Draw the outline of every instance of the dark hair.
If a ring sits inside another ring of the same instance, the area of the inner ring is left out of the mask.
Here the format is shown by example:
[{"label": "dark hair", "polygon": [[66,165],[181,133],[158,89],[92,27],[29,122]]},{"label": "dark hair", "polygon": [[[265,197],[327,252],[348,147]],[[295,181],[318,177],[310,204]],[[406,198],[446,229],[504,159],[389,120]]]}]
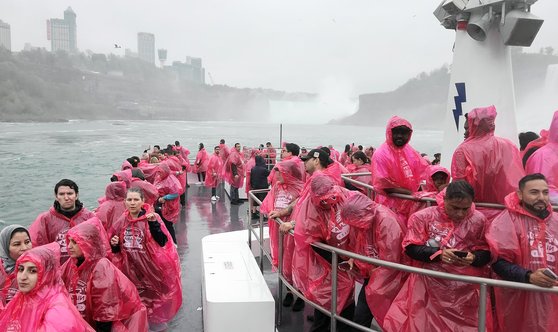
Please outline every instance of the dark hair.
[{"label": "dark hair", "polygon": [[293,154],[291,155],[298,156],[300,153],[300,148],[297,144],[293,143],[286,143],[285,146],[286,151],[287,151]]},{"label": "dark hair", "polygon": [[220,144],[225,144],[225,139],[220,139]]},{"label": "dark hair", "polygon": [[204,148],[204,144],[203,143],[199,143],[200,150],[202,148]]},{"label": "dark hair", "polygon": [[59,187],[64,186],[66,186],[74,190],[77,195],[79,193],[79,189],[77,184],[73,181],[68,179],[62,179],[56,184],[54,189],[54,193],[57,194],[58,192]]},{"label": "dark hair", "polygon": [[235,142],[234,146],[235,148],[237,144],[238,145],[240,146],[240,143],[236,143]]},{"label": "dark hair", "polygon": [[331,151],[328,147],[324,146],[323,145],[320,149],[324,151],[329,155],[327,156],[331,156]]},{"label": "dark hair", "polygon": [[137,167],[138,163],[137,157],[131,157],[126,159],[134,168]]},{"label": "dark hair", "polygon": [[214,147],[214,151],[216,149],[220,149],[220,145],[219,147],[218,145]]},{"label": "dark hair", "polygon": [[351,157],[355,159],[358,159],[362,161],[366,164],[370,163],[370,159],[367,157],[365,153],[361,151],[356,151],[358,152],[353,153]]},{"label": "dark hair", "polygon": [[175,142],[175,146],[180,146],[180,142],[176,140]]},{"label": "dark hair", "polygon": [[519,186],[518,184],[520,190],[523,190],[527,182],[535,180],[543,180],[546,182],[548,182],[546,178],[543,174],[539,173],[535,173],[527,175],[520,179],[519,184]]},{"label": "dark hair", "polygon": [[266,142],[266,146],[269,145],[271,145],[271,142]]},{"label": "dark hair", "polygon": [[346,144],[345,147],[344,152],[347,153],[350,151],[351,151],[351,146],[348,144]]},{"label": "dark hair", "polygon": [[259,166],[264,166],[264,167],[266,166],[265,161],[265,159],[260,155],[256,155],[255,158],[255,164]]},{"label": "dark hair", "polygon": [[539,134],[538,136],[536,133],[529,131],[527,132],[523,132],[518,135],[520,146],[520,150],[522,151],[527,147],[528,143],[534,140],[539,138]]},{"label": "dark hair", "polygon": [[358,145],[358,150],[362,151],[363,150],[363,146],[362,145]]},{"label": "dark hair", "polygon": [[160,146],[158,145],[154,145],[154,148],[158,148],[160,151]]},{"label": "dark hair", "polygon": [[459,180],[450,183],[446,189],[445,200],[454,200],[454,199],[458,200],[469,199],[474,200],[474,189],[469,183],[464,180]]}]

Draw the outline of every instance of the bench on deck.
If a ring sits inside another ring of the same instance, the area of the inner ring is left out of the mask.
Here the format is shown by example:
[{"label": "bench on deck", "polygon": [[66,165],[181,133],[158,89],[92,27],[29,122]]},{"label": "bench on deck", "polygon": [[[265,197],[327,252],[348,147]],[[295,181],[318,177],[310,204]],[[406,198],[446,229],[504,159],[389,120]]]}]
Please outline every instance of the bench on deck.
[{"label": "bench on deck", "polygon": [[[202,278],[203,323],[205,332],[220,332],[229,331],[258,332],[275,331],[275,304],[274,299],[261,273],[257,262],[247,243],[248,237],[248,230],[215,234],[207,236],[202,239],[202,257],[203,261]],[[266,240],[269,244],[267,226],[264,230]],[[252,248],[259,255],[258,247],[255,242]]]}]

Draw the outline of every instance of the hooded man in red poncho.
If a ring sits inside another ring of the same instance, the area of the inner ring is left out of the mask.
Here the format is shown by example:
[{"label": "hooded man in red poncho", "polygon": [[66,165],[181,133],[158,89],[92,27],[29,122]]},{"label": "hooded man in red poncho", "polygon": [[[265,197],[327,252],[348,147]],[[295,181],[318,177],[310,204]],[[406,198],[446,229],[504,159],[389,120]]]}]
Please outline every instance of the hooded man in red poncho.
[{"label": "hooded man in red poncho", "polygon": [[[413,264],[424,269],[455,274],[482,277],[488,277],[488,270],[486,266],[490,260],[490,252],[484,235],[487,225],[487,218],[475,209],[473,202],[474,198],[474,189],[464,181],[451,182],[448,187],[437,196],[438,206],[430,207],[415,213],[409,218],[408,229],[402,244],[406,254],[413,260]],[[477,331],[480,291],[478,285],[415,274],[411,274],[395,299],[384,320],[384,330],[389,331],[443,332],[450,331]],[[490,332],[492,324],[491,306],[487,305],[487,328]]]},{"label": "hooded man in red poncho", "polygon": [[[522,166],[518,148],[509,140],[494,135],[497,112],[494,106],[474,109],[467,115],[468,137],[458,146],[453,155],[451,170],[453,180],[464,180],[471,184],[475,191],[475,202],[504,204],[504,198],[510,193],[515,191],[517,183],[525,174]],[[483,208],[478,210],[485,214],[490,222],[501,210]]]},{"label": "hooded man in red poncho", "polygon": [[374,176],[373,184],[378,194],[376,197],[377,202],[388,207],[398,214],[402,221],[406,222],[416,202],[387,196],[390,193],[413,194],[419,190],[420,185],[423,174],[428,164],[420,154],[408,144],[412,135],[412,126],[408,121],[394,115],[388,122],[386,129],[386,141],[377,149],[372,157],[372,173]]},{"label": "hooded man in red poncho", "polygon": [[241,151],[241,147],[240,143],[235,143],[234,149],[231,149],[228,157],[225,163],[224,168],[224,179],[230,184],[231,188],[230,198],[231,204],[236,205],[242,204],[239,198],[239,194],[238,190],[242,187],[244,183],[245,171],[245,164],[242,156],[240,152]]},{"label": "hooded man in red poncho", "polygon": [[[373,201],[365,195],[359,192],[352,192],[340,206],[342,220],[350,226],[348,250],[369,257],[402,264],[409,259],[403,255],[401,244],[404,236],[404,232],[395,213],[389,209]],[[366,327],[370,327],[373,317],[382,328],[384,317],[409,274],[398,270],[372,265],[355,259],[351,269],[363,279],[363,287],[358,297],[358,301],[355,310],[353,321]]]},{"label": "hooded man in red poncho", "polygon": [[[558,214],[552,211],[548,195],[549,191],[547,182],[543,174],[531,174],[526,176],[519,181],[519,189],[515,192],[509,194],[505,199],[506,209],[493,220],[486,235],[487,240],[496,261],[492,264],[492,268],[497,275],[504,280],[528,283],[547,288],[558,285],[556,279],[551,277],[552,273],[544,270],[549,269],[553,272],[558,272]],[[558,298],[556,294],[537,292],[529,292],[506,288],[495,288],[496,302],[496,312],[499,330],[509,332],[518,331],[555,331],[558,325]]]}]

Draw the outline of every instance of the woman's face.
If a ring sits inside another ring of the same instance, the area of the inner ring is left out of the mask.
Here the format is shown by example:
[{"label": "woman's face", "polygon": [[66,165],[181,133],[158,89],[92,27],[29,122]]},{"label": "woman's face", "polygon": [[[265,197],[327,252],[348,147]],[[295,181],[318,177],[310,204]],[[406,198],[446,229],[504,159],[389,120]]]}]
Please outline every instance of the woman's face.
[{"label": "woman's face", "polygon": [[17,277],[18,287],[20,292],[25,293],[32,291],[35,287],[37,283],[38,279],[38,269],[33,262],[24,262],[18,266]]},{"label": "woman's face", "polygon": [[364,163],[363,161],[357,158],[352,157],[352,163],[358,166],[363,165]]},{"label": "woman's face", "polygon": [[71,238],[69,238],[69,242],[67,247],[70,257],[75,258],[83,257],[83,253],[80,248],[78,244]]},{"label": "woman's face", "polygon": [[32,248],[31,240],[26,232],[16,232],[12,234],[9,245],[9,254],[11,258],[15,261],[26,251]]},{"label": "woman's face", "polygon": [[275,169],[275,181],[278,183],[282,183],[280,184],[284,183],[284,180],[282,176],[280,171],[276,168]]},{"label": "woman's face", "polygon": [[144,203],[144,201],[139,193],[135,192],[128,192],[126,198],[125,204],[127,209],[130,213],[130,214],[135,215],[139,214]]}]

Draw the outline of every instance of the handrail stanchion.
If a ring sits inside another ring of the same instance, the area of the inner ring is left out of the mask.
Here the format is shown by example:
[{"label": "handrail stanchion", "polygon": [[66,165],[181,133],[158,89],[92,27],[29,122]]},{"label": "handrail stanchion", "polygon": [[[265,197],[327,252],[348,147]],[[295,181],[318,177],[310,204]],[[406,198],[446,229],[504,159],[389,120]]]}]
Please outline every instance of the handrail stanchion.
[{"label": "handrail stanchion", "polygon": [[336,251],[332,251],[332,259],[331,268],[332,272],[331,285],[331,306],[330,310],[331,316],[331,327],[330,332],[337,332],[336,320],[337,306],[337,277],[338,255]]},{"label": "handrail stanchion", "polygon": [[260,259],[259,263],[261,272],[263,273],[264,267],[264,245],[263,226],[263,216],[260,212],[259,217],[259,234],[260,254]]},{"label": "handrail stanchion", "polygon": [[[252,248],[252,227],[250,215],[248,213],[248,245],[251,250]],[[253,200],[251,191],[248,194],[249,206],[251,206]],[[250,210],[251,212],[251,209]]]},{"label": "handrail stanchion", "polygon": [[[278,244],[278,309],[277,322],[277,326],[280,326],[281,322],[282,315],[283,283],[281,276],[283,275],[283,270],[282,266],[283,258],[283,234],[278,232],[279,239]],[[272,221],[276,223],[276,227],[279,227],[280,223],[275,220]],[[272,240],[270,236],[270,242]]]},{"label": "handrail stanchion", "polygon": [[487,284],[481,282],[480,287],[479,312],[478,327],[478,331],[481,332],[485,332],[486,328],[486,313],[487,307],[486,309],[487,303],[486,304],[487,294]]}]

